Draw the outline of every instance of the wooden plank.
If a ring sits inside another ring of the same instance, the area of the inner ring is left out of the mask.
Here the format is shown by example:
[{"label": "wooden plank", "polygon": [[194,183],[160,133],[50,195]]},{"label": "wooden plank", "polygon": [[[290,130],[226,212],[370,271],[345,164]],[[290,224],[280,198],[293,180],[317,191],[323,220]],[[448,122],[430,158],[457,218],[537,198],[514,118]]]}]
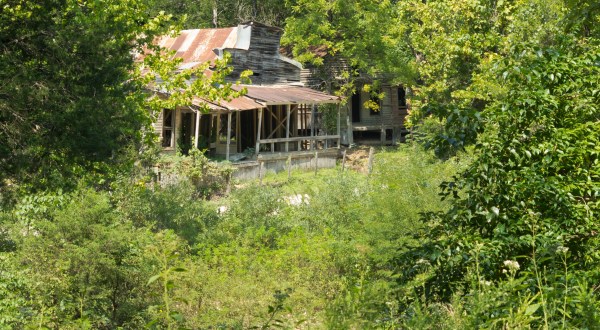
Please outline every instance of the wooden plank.
[{"label": "wooden plank", "polygon": [[176,152],[177,150],[177,130],[178,132],[180,126],[178,122],[178,120],[180,116],[176,116],[179,111],[176,109],[172,111],[172,117],[173,123],[172,136],[173,138],[171,142],[171,147],[175,149]]},{"label": "wooden plank", "polygon": [[199,129],[201,116],[200,111],[196,111],[195,134],[195,138],[194,145],[195,143],[195,148],[198,149],[199,141]]},{"label": "wooden plank", "polygon": [[[288,103],[288,105],[286,105],[286,139],[289,139],[290,137],[290,117],[291,107]],[[286,141],[285,144],[285,152],[289,152],[289,141]]]},{"label": "wooden plank", "polygon": [[255,142],[258,138],[257,133],[257,121],[258,111],[256,111],[252,110],[253,116],[252,114],[253,124],[252,123],[253,131],[253,137],[255,140]]},{"label": "wooden plank", "polygon": [[[314,137],[315,133],[315,126],[314,128],[315,121],[316,105],[313,104],[311,110],[311,137]],[[311,151],[315,149],[316,147],[316,145],[314,145],[313,141],[311,141],[310,148]]]},{"label": "wooden plank", "polygon": [[227,138],[226,143],[227,141],[226,150],[226,160],[229,161],[230,153],[230,148],[231,128],[232,114],[230,111],[227,115]]},{"label": "wooden plank", "polygon": [[257,155],[259,154],[261,138],[261,133],[263,118],[263,109],[261,108],[259,109],[258,110],[258,125],[256,141],[255,154]]},{"label": "wooden plank", "polygon": [[314,156],[315,166],[314,170],[315,172],[315,176],[317,175],[318,165],[318,151],[315,150]]},{"label": "wooden plank", "polygon": [[369,151],[368,164],[368,174],[371,174],[373,169],[374,150],[374,149],[372,146]]},{"label": "wooden plank", "polygon": [[341,137],[338,135],[322,135],[320,136],[316,136],[312,137],[306,136],[295,137],[285,138],[263,139],[259,142],[262,144],[275,143],[289,142],[304,141],[304,140],[319,141],[330,139],[337,139]]},{"label": "wooden plank", "polygon": [[340,136],[338,139],[337,144],[337,148],[339,149],[341,148],[341,107],[338,103],[337,110],[337,135]]}]

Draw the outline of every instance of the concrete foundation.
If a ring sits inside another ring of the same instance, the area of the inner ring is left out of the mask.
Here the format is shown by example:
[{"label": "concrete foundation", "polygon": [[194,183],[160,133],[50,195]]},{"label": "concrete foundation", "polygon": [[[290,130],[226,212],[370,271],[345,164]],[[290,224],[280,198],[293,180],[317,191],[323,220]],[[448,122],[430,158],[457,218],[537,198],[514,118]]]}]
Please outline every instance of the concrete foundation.
[{"label": "concrete foundation", "polygon": [[[276,173],[288,170],[287,161],[291,155],[291,166],[292,170],[300,169],[307,170],[314,170],[315,166],[315,152],[304,151],[302,152],[279,153],[267,154],[261,154],[256,161],[249,161],[232,164],[236,169],[233,174],[233,178],[240,180],[245,180],[258,179],[261,171],[263,177],[268,173]],[[317,168],[334,168],[339,157],[340,153],[338,149],[330,149],[328,150],[322,150],[317,152],[316,162]]]}]

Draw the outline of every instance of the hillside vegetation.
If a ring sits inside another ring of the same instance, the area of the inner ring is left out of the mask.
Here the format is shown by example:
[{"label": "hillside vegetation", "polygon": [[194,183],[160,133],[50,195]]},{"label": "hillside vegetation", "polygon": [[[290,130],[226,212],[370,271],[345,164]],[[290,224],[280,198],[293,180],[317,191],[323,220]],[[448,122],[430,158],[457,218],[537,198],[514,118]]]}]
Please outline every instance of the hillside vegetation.
[{"label": "hillside vegetation", "polygon": [[414,235],[422,229],[420,212],[448,210],[448,205],[437,198],[438,186],[453,175],[466,162],[456,160],[441,162],[415,145],[397,149],[381,150],[377,155],[373,172],[370,176],[339,168],[314,172],[294,172],[289,183],[286,176],[267,176],[264,187],[248,181],[229,195],[209,201],[195,198],[197,190],[186,181],[163,188],[125,181],[116,183],[110,193],[91,190],[85,186],[61,195],[42,194],[27,197],[16,204],[14,213],[3,213],[2,292],[1,323],[8,327],[25,327],[36,325],[51,328],[112,328],[119,326],[133,329],[151,325],[158,327],[208,328],[213,327],[240,328],[280,324],[292,328],[360,328],[402,322],[398,309],[397,256],[420,244]]},{"label": "hillside vegetation", "polygon": [[[310,0],[262,1],[200,0],[97,0],[0,0],[0,329],[296,329],[600,329],[600,88],[600,2],[593,0],[454,1]],[[151,40],[179,28],[232,25],[254,17],[285,28],[282,46],[298,60],[319,69],[323,87],[348,98],[361,86],[377,104],[379,77],[406,89],[410,104],[409,143],[377,151],[373,173],[336,169],[269,176],[262,182],[235,182],[228,194],[219,175],[229,173],[230,167],[211,167],[210,179],[197,166],[209,162],[198,150],[170,159],[183,180],[161,187],[155,184],[149,167],[161,161],[150,125],[157,110],[189,105],[193,95],[215,101],[241,95],[223,80],[230,72],[227,55],[214,63],[213,75],[203,75],[209,64],[184,70]],[[147,86],[158,81],[170,97],[148,94]],[[343,58],[347,71],[333,73],[328,65]],[[144,52],[148,55],[138,63],[131,55]]]}]

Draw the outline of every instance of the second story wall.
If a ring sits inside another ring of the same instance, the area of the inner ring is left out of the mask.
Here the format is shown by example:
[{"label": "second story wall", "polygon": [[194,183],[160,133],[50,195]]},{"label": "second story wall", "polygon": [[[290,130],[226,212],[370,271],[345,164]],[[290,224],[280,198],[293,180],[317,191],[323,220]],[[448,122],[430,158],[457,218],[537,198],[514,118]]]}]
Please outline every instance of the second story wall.
[{"label": "second story wall", "polygon": [[280,54],[279,50],[280,46],[280,41],[283,31],[278,28],[266,26],[255,23],[249,23],[238,26],[238,45],[243,45],[243,47],[229,48],[222,49],[232,54],[232,60],[231,64],[234,69],[231,78],[236,79],[243,70],[252,70],[254,74],[251,78],[254,85],[265,85],[288,84],[300,83],[300,77],[301,65],[297,62],[286,57]]}]

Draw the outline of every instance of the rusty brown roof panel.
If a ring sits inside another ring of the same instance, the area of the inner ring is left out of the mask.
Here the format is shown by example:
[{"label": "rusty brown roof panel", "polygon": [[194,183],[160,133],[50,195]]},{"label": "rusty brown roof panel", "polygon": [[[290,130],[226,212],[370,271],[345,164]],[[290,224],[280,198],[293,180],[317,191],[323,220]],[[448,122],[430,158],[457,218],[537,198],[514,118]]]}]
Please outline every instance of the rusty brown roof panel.
[{"label": "rusty brown roof panel", "polygon": [[248,97],[243,96],[238,98],[230,100],[231,101],[210,102],[198,97],[194,97],[193,102],[194,105],[198,106],[202,103],[206,103],[211,110],[222,111],[240,111],[264,108],[265,106]]},{"label": "rusty brown roof panel", "polygon": [[208,29],[203,29],[183,30],[177,37],[164,36],[159,39],[156,44],[176,52],[175,57],[183,59],[183,63],[195,63],[196,66],[209,61],[213,61],[217,58],[217,54],[212,50],[222,48],[234,48],[237,40],[237,27],[230,28]]},{"label": "rusty brown roof panel", "polygon": [[276,86],[258,86],[244,85],[246,86],[238,86],[233,88],[239,89],[242,87],[246,88],[248,92],[246,96],[266,105],[297,104],[310,104],[333,103],[339,103],[341,98],[308,88],[304,87]]}]

